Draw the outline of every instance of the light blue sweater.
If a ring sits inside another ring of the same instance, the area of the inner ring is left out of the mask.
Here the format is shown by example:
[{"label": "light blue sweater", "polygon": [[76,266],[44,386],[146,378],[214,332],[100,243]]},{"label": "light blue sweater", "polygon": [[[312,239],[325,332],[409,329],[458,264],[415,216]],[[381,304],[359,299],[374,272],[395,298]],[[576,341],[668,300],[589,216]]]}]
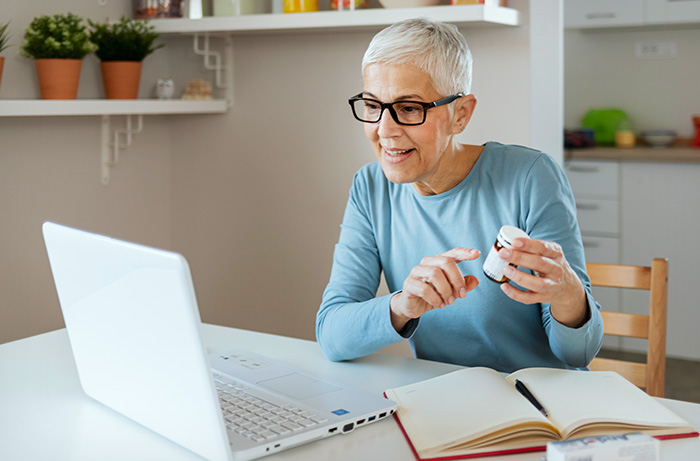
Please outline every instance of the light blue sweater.
[{"label": "light blue sweater", "polygon": [[[572,192],[560,167],[546,154],[528,148],[489,142],[466,179],[452,189],[436,196],[420,196],[412,184],[396,184],[387,180],[377,162],[365,165],[355,175],[334,255],[332,271],[316,320],[316,336],[323,351],[330,360],[346,360],[366,355],[393,343],[408,339],[416,357],[466,366],[486,366],[506,373],[525,367],[583,368],[598,353],[602,339],[602,318],[591,294]],[[548,304],[523,305],[509,298],[483,274],[482,264],[502,225],[508,224],[522,228],[533,238],[558,242],[562,247],[568,262],[581,279],[588,296],[590,320],[579,329],[563,326],[551,316]],[[402,289],[404,280],[423,257],[435,255],[456,247],[477,248],[483,253],[477,260],[458,263],[462,273],[478,276],[480,285],[450,306],[428,312],[397,333],[391,325],[389,303],[391,296]],[[376,297],[382,271],[391,295]]]}]

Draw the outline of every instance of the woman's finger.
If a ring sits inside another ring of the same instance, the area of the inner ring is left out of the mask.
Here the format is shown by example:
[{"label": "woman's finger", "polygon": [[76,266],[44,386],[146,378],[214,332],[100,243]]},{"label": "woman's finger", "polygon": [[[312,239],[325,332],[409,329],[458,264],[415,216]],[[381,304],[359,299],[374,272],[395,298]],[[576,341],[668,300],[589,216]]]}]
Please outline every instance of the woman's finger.
[{"label": "woman's finger", "polygon": [[435,290],[433,286],[419,279],[409,277],[404,283],[404,294],[408,295],[409,306],[407,306],[407,314],[413,317],[419,316],[428,310],[435,308],[441,308],[445,306],[443,299]]},{"label": "woman's finger", "polygon": [[[446,269],[438,265],[427,264],[429,265],[420,265],[415,267],[411,274],[412,277],[415,277],[426,283],[430,284],[441,298],[444,304],[451,304],[454,300],[454,296],[455,288]],[[463,283],[463,279],[460,272],[459,277],[459,282]],[[458,270],[455,263],[454,270]]]},{"label": "woman's finger", "polygon": [[458,262],[477,259],[481,255],[480,251],[476,249],[472,249],[468,248],[458,247],[447,251],[440,254],[437,256],[444,256],[455,259]]}]

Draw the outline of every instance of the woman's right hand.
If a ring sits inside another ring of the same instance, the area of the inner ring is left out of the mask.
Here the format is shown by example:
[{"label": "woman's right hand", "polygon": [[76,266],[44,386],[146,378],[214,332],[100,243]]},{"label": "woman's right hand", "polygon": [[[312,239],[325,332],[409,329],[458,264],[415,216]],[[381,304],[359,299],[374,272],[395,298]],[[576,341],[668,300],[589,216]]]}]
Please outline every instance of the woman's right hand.
[{"label": "woman's right hand", "polygon": [[462,276],[457,264],[462,261],[478,259],[480,253],[478,249],[456,248],[435,256],[425,257],[420,264],[414,267],[404,282],[402,291],[393,296],[390,302],[392,325],[398,333],[410,319],[417,318],[430,310],[443,308],[454,303],[457,298],[463,298],[479,284],[478,279],[473,275]]}]

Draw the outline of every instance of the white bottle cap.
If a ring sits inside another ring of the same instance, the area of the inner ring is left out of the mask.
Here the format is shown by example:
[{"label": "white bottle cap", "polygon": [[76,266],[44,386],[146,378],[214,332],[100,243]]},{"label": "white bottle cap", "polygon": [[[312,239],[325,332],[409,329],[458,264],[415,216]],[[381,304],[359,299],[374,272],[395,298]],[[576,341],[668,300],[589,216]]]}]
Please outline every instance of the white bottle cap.
[{"label": "white bottle cap", "polygon": [[501,244],[506,247],[511,248],[513,240],[517,238],[529,238],[528,234],[522,230],[516,227],[508,225],[503,225],[498,234],[498,239]]}]

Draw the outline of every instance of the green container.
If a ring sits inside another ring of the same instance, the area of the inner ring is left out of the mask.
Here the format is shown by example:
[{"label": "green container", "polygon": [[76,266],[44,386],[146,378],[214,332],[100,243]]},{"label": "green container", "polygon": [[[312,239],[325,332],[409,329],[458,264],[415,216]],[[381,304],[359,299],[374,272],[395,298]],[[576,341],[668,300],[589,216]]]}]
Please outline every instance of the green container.
[{"label": "green container", "polygon": [[629,126],[629,118],[625,112],[619,109],[591,109],[585,115],[582,120],[581,126],[584,128],[589,128],[594,130],[594,140],[596,144],[605,145],[611,145],[615,143],[615,133],[620,125],[624,125]]}]

